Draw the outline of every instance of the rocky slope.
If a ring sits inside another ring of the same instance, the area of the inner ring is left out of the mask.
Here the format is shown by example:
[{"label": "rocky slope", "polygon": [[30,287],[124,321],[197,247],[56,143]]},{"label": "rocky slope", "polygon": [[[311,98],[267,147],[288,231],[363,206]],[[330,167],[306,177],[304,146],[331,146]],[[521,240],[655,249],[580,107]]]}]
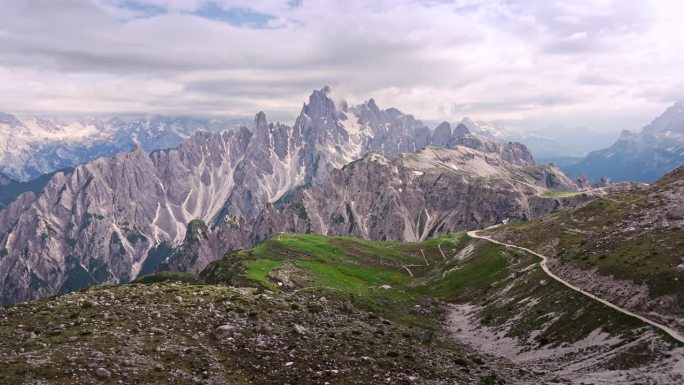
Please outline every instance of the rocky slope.
[{"label": "rocky slope", "polygon": [[188,117],[151,117],[129,120],[114,118],[104,121],[88,117],[69,123],[50,118],[30,118],[22,121],[10,114],[0,113],[0,171],[19,181],[27,181],[62,169],[74,167],[104,156],[110,156],[123,151],[128,151],[134,146],[139,146],[148,151],[159,149],[175,148],[197,131],[216,131],[228,129],[236,125],[238,121],[207,119],[196,119]]},{"label": "rocky slope", "polygon": [[574,183],[553,166],[520,166],[503,160],[498,151],[486,153],[462,146],[457,146],[451,149],[429,147],[414,153],[403,154],[391,160],[376,154],[370,154],[339,169],[332,170],[327,178],[312,185],[295,189],[264,209],[252,222],[239,217],[226,218],[214,229],[189,241],[171,257],[165,268],[182,271],[200,271],[210,262],[222,256],[225,251],[255,245],[277,232],[326,234],[351,236],[373,240],[418,241],[451,232],[488,226],[506,219],[522,219],[536,217],[568,205],[572,205],[591,199],[594,193],[584,193],[558,198],[544,198],[540,196],[551,189],[576,190]]},{"label": "rocky slope", "polygon": [[527,247],[553,258],[548,266],[560,276],[576,285],[633,311],[684,332],[684,209],[684,167],[679,167],[652,185],[612,194],[597,200],[526,223],[515,224],[492,230],[494,238]]},{"label": "rocky slope", "polygon": [[678,166],[684,164],[684,102],[677,102],[638,133],[624,131],[616,142],[611,147],[590,153],[586,158],[574,165],[564,167],[564,171],[571,175],[578,175],[583,172],[591,179],[598,179],[602,177],[609,177],[615,181],[636,181],[651,183]]},{"label": "rocky slope", "polygon": [[[34,194],[39,194],[40,192],[47,184],[56,172],[45,174],[26,182],[21,182],[13,179],[6,175],[0,173],[0,210],[6,207],[14,201],[15,201],[18,196],[26,192],[31,192]],[[59,171],[63,172],[68,172],[72,171],[68,169]]]},{"label": "rocky slope", "polygon": [[[374,239],[419,240],[453,230],[490,225],[506,217],[531,218],[568,204],[588,199],[585,194],[567,199],[544,199],[537,197],[548,189],[575,190],[575,184],[552,166],[534,166],[534,160],[524,146],[515,143],[501,144],[471,135],[465,127],[448,128],[450,149],[425,149],[411,155],[399,155],[405,151],[412,151],[431,143],[431,132],[419,121],[394,109],[380,110],[372,100],[358,106],[335,105],[325,88],[312,94],[292,126],[267,121],[264,113],[257,114],[252,132],[244,128],[215,133],[199,132],[176,149],[147,153],[141,148],[109,158],[101,158],[76,168],[72,173],[56,173],[39,194],[26,193],[0,213],[0,275],[4,283],[0,289],[0,303],[22,301],[102,282],[124,282],[164,265],[171,269],[197,271],[232,249],[253,246],[277,231],[312,231],[328,234],[352,235]],[[379,153],[352,164],[369,152]]]}]

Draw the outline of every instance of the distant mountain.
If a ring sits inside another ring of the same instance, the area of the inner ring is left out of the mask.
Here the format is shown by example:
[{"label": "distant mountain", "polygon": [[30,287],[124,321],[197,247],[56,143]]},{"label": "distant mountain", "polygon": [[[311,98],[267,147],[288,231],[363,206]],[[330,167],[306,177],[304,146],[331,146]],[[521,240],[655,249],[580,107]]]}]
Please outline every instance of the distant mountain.
[{"label": "distant mountain", "polygon": [[557,160],[577,157],[576,160],[582,159],[578,156],[583,154],[576,149],[571,148],[557,140],[547,137],[530,133],[517,133],[506,129],[494,123],[481,120],[473,120],[466,117],[456,124],[464,124],[473,134],[493,140],[500,143],[517,142],[524,144],[531,152],[540,163],[557,163]]},{"label": "distant mountain", "polygon": [[0,187],[4,186],[17,182],[8,176],[2,173],[0,173]]},{"label": "distant mountain", "polygon": [[590,153],[582,160],[576,164],[563,167],[563,170],[572,175],[586,174],[590,179],[597,179],[601,177],[608,177],[615,181],[637,181],[649,183],[654,181],[669,171],[684,163],[684,102],[677,102],[638,133],[623,131],[619,138],[611,147]]},{"label": "distant mountain", "polygon": [[253,246],[274,232],[289,230],[347,234],[375,239],[420,240],[452,230],[489,225],[508,216],[518,218],[533,217],[560,207],[559,200],[539,197],[549,188],[572,190],[578,187],[556,168],[536,165],[526,146],[515,143],[500,144],[471,134],[465,127],[448,128],[450,149],[422,149],[432,142],[432,132],[420,121],[395,109],[380,109],[372,99],[358,106],[335,105],[326,88],[313,92],[292,126],[268,122],[264,113],[257,114],[252,132],[244,127],[221,132],[198,132],[176,149],[147,153],[140,148],[79,166],[70,174],[56,173],[38,195],[27,191],[0,213],[0,282],[0,302],[8,303],[76,289],[93,283],[126,282],[165,263],[178,269],[196,271],[231,249]]},{"label": "distant mountain", "polygon": [[147,151],[177,147],[183,141],[198,131],[215,131],[234,127],[239,122],[183,117],[152,117],[128,121],[118,118],[103,121],[88,117],[69,123],[49,118],[32,118],[22,121],[10,114],[0,113],[0,172],[18,181],[28,181],[41,175],[83,164],[102,156],[112,156],[118,152],[130,150],[134,146],[139,146]]}]

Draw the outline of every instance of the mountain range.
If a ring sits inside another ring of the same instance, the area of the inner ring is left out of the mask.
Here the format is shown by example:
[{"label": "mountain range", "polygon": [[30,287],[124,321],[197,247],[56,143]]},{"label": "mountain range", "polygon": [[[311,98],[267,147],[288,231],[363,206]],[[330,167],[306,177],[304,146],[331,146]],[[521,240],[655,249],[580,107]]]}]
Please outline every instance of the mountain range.
[{"label": "mountain range", "polygon": [[653,182],[671,170],[684,163],[684,102],[678,102],[673,105],[639,132],[635,133],[625,130],[614,144],[610,147],[589,153],[585,158],[574,164],[563,166],[563,170],[570,175],[577,176],[583,173],[590,179],[597,179],[603,177],[609,177],[614,181],[637,181],[647,183]]},{"label": "mountain range", "polygon": [[481,120],[474,120],[466,117],[459,122],[465,125],[473,134],[485,137],[500,143],[517,142],[524,144],[530,151],[538,162],[543,163],[549,163],[553,162],[557,164],[559,159],[581,159],[582,150],[569,145],[560,140],[551,138],[547,136],[526,132],[515,132],[500,126],[492,122]]},{"label": "mountain range", "polygon": [[[0,275],[5,283],[0,290],[0,303],[10,303],[71,290],[97,283],[126,282],[141,274],[164,268],[198,271],[228,250],[253,246],[278,231],[310,232],[412,242],[456,230],[490,225],[507,218],[531,218],[566,205],[588,199],[587,193],[563,199],[541,198],[548,189],[577,190],[577,185],[554,166],[538,166],[525,146],[517,143],[502,144],[470,133],[466,126],[443,125],[439,138],[420,121],[393,108],[380,109],[372,99],[358,106],[335,105],[327,88],[313,92],[292,126],[267,122],[264,112],[256,115],[253,132],[244,127],[220,132],[199,132],[175,149],[146,152],[140,148],[80,165],[71,172],[57,172],[39,194],[25,192],[0,213]],[[448,137],[447,148],[430,146]]]},{"label": "mountain range", "polygon": [[215,131],[230,128],[241,122],[240,120],[199,119],[188,117],[167,117],[159,116],[130,120],[115,117],[105,121],[88,116],[73,122],[64,122],[58,119],[37,117],[21,120],[10,114],[0,113],[0,172],[18,181],[24,182],[61,169],[71,168],[104,156],[112,156],[117,153],[130,150],[134,146],[139,146],[147,151],[177,147],[180,143],[198,131]]},{"label": "mountain range", "polygon": [[[0,383],[202,383],[366,383],[379,384],[506,383],[679,384],[684,375],[684,327],[682,321],[684,165],[652,184],[592,182],[585,176],[573,180],[553,164],[539,165],[526,145],[510,140],[496,127],[483,122],[440,123],[433,131],[417,118],[393,108],[382,109],[372,99],[355,106],[334,102],[327,87],[313,92],[292,125],[269,121],[263,111],[256,114],[253,124],[220,130],[198,130],[174,148],[147,151],[137,142],[132,149],[22,182],[0,172],[0,339]],[[656,128],[651,136],[673,134]]]}]

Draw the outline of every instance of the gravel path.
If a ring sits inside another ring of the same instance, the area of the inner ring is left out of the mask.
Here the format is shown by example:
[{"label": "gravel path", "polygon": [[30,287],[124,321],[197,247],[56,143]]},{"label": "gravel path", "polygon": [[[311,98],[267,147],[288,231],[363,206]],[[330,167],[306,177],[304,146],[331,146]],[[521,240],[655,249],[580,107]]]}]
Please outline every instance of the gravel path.
[{"label": "gravel path", "polygon": [[673,329],[667,326],[658,323],[620,307],[608,301],[598,297],[562,279],[550,271],[547,266],[547,257],[543,255],[526,248],[510,244],[505,243],[495,240],[490,237],[478,235],[478,231],[470,231],[466,234],[472,238],[480,239],[505,246],[509,248],[513,248],[536,255],[542,259],[540,265],[546,274],[557,281],[570,288],[588,297],[598,301],[612,308],[625,314],[639,319],[640,320],[658,328],[665,332],[680,342],[684,343],[684,336]]}]

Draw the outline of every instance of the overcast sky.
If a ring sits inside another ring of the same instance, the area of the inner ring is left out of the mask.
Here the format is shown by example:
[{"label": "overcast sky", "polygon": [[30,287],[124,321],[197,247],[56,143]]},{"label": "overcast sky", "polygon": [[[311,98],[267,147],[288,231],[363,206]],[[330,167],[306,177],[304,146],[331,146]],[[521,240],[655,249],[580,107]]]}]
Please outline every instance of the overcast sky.
[{"label": "overcast sky", "polygon": [[458,120],[465,116],[498,121],[508,127],[554,131],[572,137],[578,128],[604,133],[640,128],[674,101],[684,99],[684,1],[627,0],[561,1],[543,0],[441,1],[145,0],[0,0],[0,110],[20,115],[37,114],[51,115],[145,113],[235,116],[250,116],[262,109],[270,119],[291,123],[312,90],[330,84],[336,96],[357,104],[373,96],[381,107],[393,106],[426,121]]}]

